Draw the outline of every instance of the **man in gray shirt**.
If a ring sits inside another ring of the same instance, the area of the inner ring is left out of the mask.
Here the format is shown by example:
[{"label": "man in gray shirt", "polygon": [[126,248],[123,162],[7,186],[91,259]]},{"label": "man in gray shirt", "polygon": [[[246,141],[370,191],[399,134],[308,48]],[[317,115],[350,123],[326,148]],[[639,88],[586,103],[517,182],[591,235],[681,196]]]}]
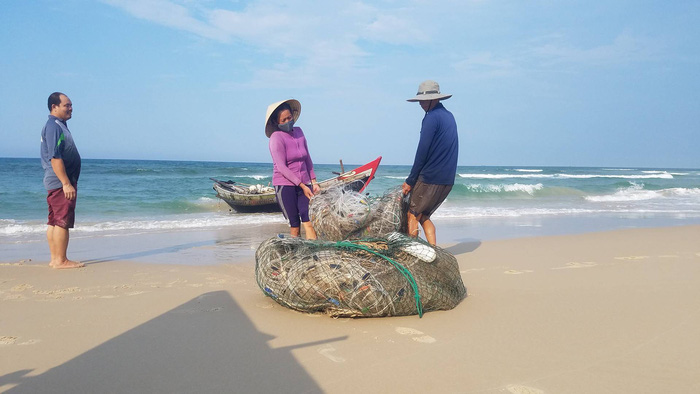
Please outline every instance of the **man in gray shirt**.
[{"label": "man in gray shirt", "polygon": [[72,102],[66,95],[59,92],[53,92],[48,99],[49,117],[42,131],[41,140],[41,160],[44,171],[44,185],[48,193],[47,199],[48,207],[48,221],[47,238],[51,255],[50,267],[59,269],[84,267],[82,263],[67,259],[67,250],[69,239],[69,229],[74,227],[78,180],[81,168],[81,159],[70,132],[67,126],[67,122],[72,116]]}]

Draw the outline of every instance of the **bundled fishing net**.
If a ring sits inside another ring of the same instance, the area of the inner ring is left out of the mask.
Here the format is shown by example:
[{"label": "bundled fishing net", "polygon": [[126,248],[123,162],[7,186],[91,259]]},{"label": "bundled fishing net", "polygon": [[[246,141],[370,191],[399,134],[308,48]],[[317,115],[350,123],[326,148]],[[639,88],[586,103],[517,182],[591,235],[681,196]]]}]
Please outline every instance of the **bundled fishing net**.
[{"label": "bundled fishing net", "polygon": [[398,231],[405,231],[406,219],[404,197],[400,187],[389,191],[379,198],[373,198],[342,187],[327,188],[310,201],[310,216],[315,230],[321,241],[308,241],[297,238],[276,237],[263,242],[256,251],[256,280],[261,289],[281,305],[304,312],[323,312],[335,316],[389,316],[421,314],[426,311],[452,309],[467,295],[456,260],[450,253],[417,239],[407,237]]},{"label": "bundled fishing net", "polygon": [[381,238],[390,233],[402,230],[405,225],[405,217],[403,205],[404,197],[400,187],[389,191],[379,198],[364,196],[357,192],[340,187],[335,187],[324,190],[312,199],[309,208],[309,215],[316,232],[320,239],[335,241],[349,239],[372,238]]},{"label": "bundled fishing net", "polygon": [[353,317],[358,316],[392,316],[422,314],[428,311],[453,309],[466,295],[466,290],[462,281],[456,259],[450,253],[399,233],[393,232],[382,238],[347,241],[309,241],[296,238],[272,238],[262,243],[256,251],[256,280],[263,291],[282,305],[297,310],[307,312],[323,312],[333,316]]}]

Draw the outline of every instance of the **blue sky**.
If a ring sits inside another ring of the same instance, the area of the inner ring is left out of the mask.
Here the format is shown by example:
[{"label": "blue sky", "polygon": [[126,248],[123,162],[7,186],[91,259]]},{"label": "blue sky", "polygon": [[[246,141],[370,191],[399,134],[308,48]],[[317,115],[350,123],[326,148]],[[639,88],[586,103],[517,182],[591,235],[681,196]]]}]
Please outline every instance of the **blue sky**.
[{"label": "blue sky", "polygon": [[83,0],[43,1],[3,0],[0,4],[0,86],[5,101],[0,107],[0,157],[37,157],[40,132],[47,116],[46,100],[51,91],[63,91],[74,101],[74,112],[69,124],[83,158],[155,159],[271,162],[263,126],[267,104],[294,97],[303,103],[298,125],[304,129],[315,163],[362,163],[382,154],[385,164],[412,164],[423,114],[418,104],[407,102],[423,79],[437,79],[444,93],[454,94],[444,105],[456,116],[460,133],[460,165],[700,167],[700,1],[488,1],[305,1]]}]

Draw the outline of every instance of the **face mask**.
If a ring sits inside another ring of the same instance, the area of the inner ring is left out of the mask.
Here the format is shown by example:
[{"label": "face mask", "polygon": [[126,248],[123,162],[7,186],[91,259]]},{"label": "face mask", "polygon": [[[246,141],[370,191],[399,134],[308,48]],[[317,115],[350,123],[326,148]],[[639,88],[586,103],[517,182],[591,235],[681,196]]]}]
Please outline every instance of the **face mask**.
[{"label": "face mask", "polygon": [[289,133],[290,132],[293,130],[294,122],[294,120],[290,120],[289,122],[283,124],[279,124],[278,126],[279,130],[281,130]]}]

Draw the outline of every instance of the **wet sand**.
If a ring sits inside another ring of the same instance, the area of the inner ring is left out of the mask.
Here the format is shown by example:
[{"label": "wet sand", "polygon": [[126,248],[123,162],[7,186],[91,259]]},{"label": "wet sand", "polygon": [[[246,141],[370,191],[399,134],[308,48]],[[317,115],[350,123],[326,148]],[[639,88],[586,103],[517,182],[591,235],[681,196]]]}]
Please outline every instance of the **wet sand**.
[{"label": "wet sand", "polygon": [[427,313],[423,316],[361,319],[338,319],[290,311],[263,295],[254,280],[254,259],[245,256],[222,263],[197,265],[136,262],[115,254],[88,261],[86,269],[54,271],[41,261],[5,261],[0,267],[0,391],[13,393],[98,392],[331,392],[616,393],[700,392],[700,303],[700,225],[489,241],[470,240],[442,245],[456,255],[469,296],[453,310]]}]

